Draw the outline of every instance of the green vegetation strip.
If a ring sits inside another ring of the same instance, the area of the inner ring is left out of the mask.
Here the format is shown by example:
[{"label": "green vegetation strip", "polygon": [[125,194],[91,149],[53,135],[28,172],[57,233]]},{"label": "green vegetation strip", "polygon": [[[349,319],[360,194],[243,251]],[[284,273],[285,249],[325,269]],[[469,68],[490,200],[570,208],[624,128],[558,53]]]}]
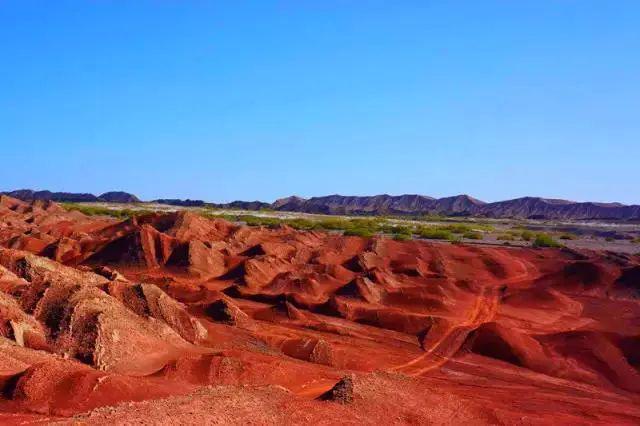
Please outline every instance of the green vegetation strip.
[{"label": "green vegetation strip", "polygon": [[562,245],[556,241],[553,237],[547,234],[537,234],[535,239],[533,243],[533,247],[553,247],[557,248],[558,247],[562,247]]},{"label": "green vegetation strip", "polygon": [[114,209],[98,206],[90,206],[73,203],[61,203],[62,207],[69,211],[78,211],[89,216],[109,216],[122,219],[126,219],[135,216],[145,215],[154,212],[150,210],[138,209]]},{"label": "green vegetation strip", "polygon": [[[390,234],[393,239],[401,241],[409,240],[416,236],[427,239],[459,241],[463,238],[477,240],[484,239],[481,230],[490,230],[489,224],[472,224],[452,223],[441,225],[423,225],[415,226],[396,224],[391,219],[383,217],[377,218],[331,218],[315,219],[270,217],[241,214],[232,214],[220,212],[212,209],[198,211],[203,217],[224,219],[229,221],[243,223],[249,226],[259,226],[274,227],[282,225],[286,225],[299,230],[308,230],[341,231],[348,236],[370,237],[379,234]],[[123,219],[148,214],[154,212],[145,209],[111,208],[73,203],[62,203],[63,207],[69,211],[77,211],[90,216],[108,216]]]},{"label": "green vegetation strip", "polygon": [[264,217],[249,215],[241,215],[225,214],[212,211],[203,213],[206,217],[215,218],[220,218],[235,222],[242,222],[250,226],[266,226],[271,227],[281,225],[286,225],[298,230],[308,230],[343,231],[344,235],[353,236],[369,237],[379,234],[390,234],[393,239],[401,241],[412,239],[415,234],[421,238],[454,241],[458,241],[462,238],[477,240],[483,239],[482,229],[487,229],[487,225],[465,224],[461,223],[429,226],[425,225],[415,226],[395,224],[389,218],[333,218],[315,219]]},{"label": "green vegetation strip", "polygon": [[[345,218],[339,217],[318,219],[296,218],[269,217],[241,214],[232,214],[224,213],[211,209],[205,209],[197,212],[205,217],[223,219],[234,222],[244,223],[249,226],[259,226],[274,227],[284,225],[300,230],[309,230],[340,231],[349,236],[369,237],[380,234],[388,234],[394,239],[400,241],[410,240],[415,236],[426,239],[442,240],[454,242],[459,242],[464,239],[471,240],[482,240],[485,232],[489,232],[494,229],[490,225],[474,223],[450,223],[439,225],[410,225],[393,223],[393,219],[383,217],[377,218]],[[142,209],[131,209],[127,208],[119,209],[72,203],[61,203],[67,211],[78,211],[89,216],[102,215],[123,219],[153,213],[153,211]],[[550,234],[534,234],[530,231],[525,229],[513,229],[498,235],[497,240],[513,241],[519,238],[524,241],[533,241],[532,246],[537,247],[563,247]],[[565,240],[576,238],[570,234],[564,234],[559,237]]]}]

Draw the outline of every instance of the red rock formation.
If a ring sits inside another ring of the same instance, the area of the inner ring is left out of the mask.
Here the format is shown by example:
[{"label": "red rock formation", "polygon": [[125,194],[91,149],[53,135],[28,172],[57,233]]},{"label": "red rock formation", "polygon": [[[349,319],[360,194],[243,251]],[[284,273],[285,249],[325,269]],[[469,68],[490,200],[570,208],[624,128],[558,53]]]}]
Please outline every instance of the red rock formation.
[{"label": "red rock formation", "polygon": [[[248,228],[187,213],[153,214],[125,221],[67,212],[48,202],[26,203],[2,196],[0,202],[0,257],[0,422],[41,421],[46,416],[65,417],[96,409],[79,417],[86,423],[109,423],[138,418],[166,420],[168,415],[192,424],[226,419],[229,413],[257,423],[317,421],[327,423],[413,423],[516,424],[525,418],[536,424],[637,424],[640,420],[640,343],[639,258],[602,252],[472,246],[338,236],[328,233],[295,231],[289,228]],[[337,404],[329,396],[343,377],[349,377],[348,404]],[[144,401],[111,409],[97,409],[125,401]],[[289,417],[264,414],[275,406]]]}]

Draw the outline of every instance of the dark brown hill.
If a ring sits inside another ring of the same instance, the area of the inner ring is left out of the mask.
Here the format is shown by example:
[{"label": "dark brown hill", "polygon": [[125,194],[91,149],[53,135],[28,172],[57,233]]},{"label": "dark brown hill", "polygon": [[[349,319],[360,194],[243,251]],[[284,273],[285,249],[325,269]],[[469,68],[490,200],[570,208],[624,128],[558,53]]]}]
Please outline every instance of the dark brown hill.
[{"label": "dark brown hill", "polygon": [[281,199],[270,205],[275,210],[330,214],[377,215],[393,214],[404,215],[414,215],[437,214],[452,216],[474,216],[500,218],[564,219],[583,220],[593,219],[608,220],[640,220],[640,206],[616,203],[577,202],[536,197],[527,197],[491,203],[486,203],[466,195],[461,195],[437,199],[419,195],[403,195],[351,196],[331,195],[322,197],[314,197],[307,199],[292,197]]},{"label": "dark brown hill", "polygon": [[101,194],[98,198],[103,201],[117,203],[138,203],[142,201],[133,194],[121,191],[112,191]]},{"label": "dark brown hill", "polygon": [[0,193],[2,195],[6,195],[23,201],[46,200],[61,202],[96,202],[100,200],[94,194],[84,193],[53,192],[46,190],[40,191],[36,191],[28,189],[20,189],[22,190],[9,191]]},{"label": "dark brown hill", "polygon": [[37,200],[61,202],[96,202],[131,203],[141,202],[141,200],[133,194],[121,191],[114,191],[106,192],[98,196],[88,193],[54,192],[46,190],[36,191],[29,189],[21,189],[12,191],[0,192],[0,195],[6,195],[24,201],[32,201]]}]

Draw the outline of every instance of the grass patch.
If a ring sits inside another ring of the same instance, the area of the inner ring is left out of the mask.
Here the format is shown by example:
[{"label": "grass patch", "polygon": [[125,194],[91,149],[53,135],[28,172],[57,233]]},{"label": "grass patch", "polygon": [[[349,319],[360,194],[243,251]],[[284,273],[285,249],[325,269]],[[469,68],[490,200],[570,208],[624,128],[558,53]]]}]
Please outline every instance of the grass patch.
[{"label": "grass patch", "polygon": [[380,228],[382,232],[392,234],[398,233],[403,234],[410,234],[414,233],[410,227],[403,225],[382,224]]},{"label": "grass patch", "polygon": [[482,240],[484,237],[482,233],[475,231],[468,231],[470,232],[466,232],[461,236],[466,239],[477,240]]},{"label": "grass patch", "polygon": [[423,227],[419,229],[418,234],[423,238],[427,239],[446,240],[453,240],[453,233],[449,230],[441,228],[435,227]]},{"label": "grass patch", "polygon": [[468,232],[472,232],[473,230],[471,226],[464,224],[447,224],[449,225],[445,225],[439,226],[439,228],[450,231],[451,233],[458,234],[463,234]]},{"label": "grass patch", "polygon": [[[403,241],[412,239],[414,234],[427,239],[447,240],[453,242],[460,241],[464,238],[476,240],[484,239],[481,231],[490,231],[494,229],[492,225],[475,222],[465,223],[455,222],[445,217],[432,215],[412,218],[420,220],[435,220],[448,222],[437,225],[425,225],[416,228],[413,224],[394,223],[398,219],[394,216],[386,217],[371,217],[355,218],[335,217],[289,218],[248,214],[231,214],[213,206],[207,206],[194,211],[207,218],[214,219],[223,219],[231,222],[242,223],[252,227],[261,226],[272,228],[282,225],[286,225],[298,230],[312,230],[341,231],[348,236],[370,237],[379,234],[389,234],[394,240]],[[62,203],[67,210],[76,210],[88,215],[104,215],[124,219],[153,212],[148,210],[114,209],[103,207],[82,205],[74,203]],[[403,220],[409,219],[402,216]]]},{"label": "grass patch", "polygon": [[500,241],[515,241],[516,237],[510,233],[507,233],[496,236],[498,237],[495,238]]},{"label": "grass patch", "polygon": [[153,212],[149,210],[116,209],[111,209],[99,206],[90,206],[73,203],[61,203],[63,208],[68,211],[77,211],[89,216],[108,216],[123,219],[127,219],[135,216],[139,216],[151,213]]},{"label": "grass patch", "polygon": [[360,228],[351,228],[353,229],[349,229],[345,230],[343,235],[348,236],[356,236],[368,238],[376,234],[372,231],[368,229]]},{"label": "grass patch", "polygon": [[240,222],[244,223],[248,226],[264,226],[272,228],[282,225],[286,225],[298,230],[315,230],[344,231],[344,235],[370,237],[380,232],[383,232],[383,228],[391,230],[390,233],[407,234],[412,235],[408,227],[388,227],[385,220],[377,219],[354,219],[330,218],[319,220],[315,220],[303,218],[290,218],[268,217],[249,215],[237,215],[221,214],[210,211],[202,212],[204,217],[224,219],[233,222]]},{"label": "grass patch", "polygon": [[523,241],[531,241],[534,237],[534,233],[528,230],[523,230],[522,232],[521,230],[520,236]]},{"label": "grass patch", "polygon": [[562,247],[562,245],[555,240],[551,235],[540,233],[542,234],[537,234],[535,239],[533,243],[533,247],[548,247],[555,248]]},{"label": "grass patch", "polygon": [[534,239],[535,235],[532,231],[522,226],[514,226],[513,229],[506,231],[506,233],[520,239],[524,241],[530,241]]},{"label": "grass patch", "polygon": [[318,229],[318,223],[314,221],[308,219],[300,218],[293,219],[287,219],[284,223],[289,226],[295,229],[302,230],[311,230]]},{"label": "grass patch", "polygon": [[400,233],[395,233],[392,238],[397,241],[407,241],[412,239],[412,234]]}]

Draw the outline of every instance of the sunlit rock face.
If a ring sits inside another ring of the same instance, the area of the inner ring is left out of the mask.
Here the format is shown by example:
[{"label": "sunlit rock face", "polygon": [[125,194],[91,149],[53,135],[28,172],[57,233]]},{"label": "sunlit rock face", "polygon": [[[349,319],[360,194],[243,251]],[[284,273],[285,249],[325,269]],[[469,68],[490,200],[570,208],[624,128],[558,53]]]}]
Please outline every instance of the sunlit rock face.
[{"label": "sunlit rock face", "polygon": [[171,418],[193,424],[236,419],[262,424],[308,421],[346,424],[518,424],[525,420],[533,424],[640,424],[640,258],[607,252],[520,248],[345,237],[331,233],[296,231],[287,227],[251,228],[188,213],[152,214],[123,221],[68,212],[51,202],[23,202],[3,195],[0,206],[0,421],[76,421],[101,424],[143,419],[153,423]]}]

